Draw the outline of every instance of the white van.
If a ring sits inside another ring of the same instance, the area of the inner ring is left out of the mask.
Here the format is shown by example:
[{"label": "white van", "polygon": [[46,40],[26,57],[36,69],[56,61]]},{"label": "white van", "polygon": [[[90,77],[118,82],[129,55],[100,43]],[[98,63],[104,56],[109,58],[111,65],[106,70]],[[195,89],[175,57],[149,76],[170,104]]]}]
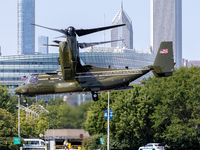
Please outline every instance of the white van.
[{"label": "white van", "polygon": [[146,145],[141,147],[140,146],[138,150],[164,150],[164,145],[160,143],[149,143]]},{"label": "white van", "polygon": [[23,144],[23,149],[26,150],[45,150],[45,142],[43,140],[39,139],[24,139],[25,144]]}]

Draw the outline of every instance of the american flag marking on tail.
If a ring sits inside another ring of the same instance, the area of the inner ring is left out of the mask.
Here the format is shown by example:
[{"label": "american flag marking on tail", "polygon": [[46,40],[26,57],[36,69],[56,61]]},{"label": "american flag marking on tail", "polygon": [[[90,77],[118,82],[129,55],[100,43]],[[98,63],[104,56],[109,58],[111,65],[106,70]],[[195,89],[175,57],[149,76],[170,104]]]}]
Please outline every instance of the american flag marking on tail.
[{"label": "american flag marking on tail", "polygon": [[160,54],[167,54],[168,53],[168,49],[160,49]]}]

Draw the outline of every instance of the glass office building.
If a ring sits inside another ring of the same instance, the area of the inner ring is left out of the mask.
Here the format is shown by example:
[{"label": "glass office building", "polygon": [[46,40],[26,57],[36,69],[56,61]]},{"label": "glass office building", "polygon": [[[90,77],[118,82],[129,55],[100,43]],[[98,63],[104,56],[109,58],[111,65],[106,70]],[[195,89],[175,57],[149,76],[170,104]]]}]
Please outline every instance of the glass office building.
[{"label": "glass office building", "polygon": [[18,23],[18,35],[17,33],[18,39],[18,55],[23,55],[34,54],[35,52],[35,27],[36,26],[30,25],[35,23],[35,0],[18,0],[18,4],[17,11],[18,15],[17,19]]},{"label": "glass office building", "polygon": [[11,91],[13,91],[18,85],[23,83],[25,79],[21,78],[25,76],[27,77],[31,74],[37,74],[47,72],[51,72],[59,68],[59,66],[57,63],[58,54],[49,54],[47,55],[23,55],[5,56],[1,56],[0,59],[0,83],[4,85],[4,84],[8,86]]},{"label": "glass office building", "polygon": [[38,39],[38,53],[43,54],[48,54],[49,53],[48,50],[48,37],[44,36],[39,36]]},{"label": "glass office building", "polygon": [[[0,84],[8,86],[9,90],[14,93],[15,88],[19,85],[24,83],[26,77],[27,77],[31,74],[36,74],[55,71],[61,67],[57,62],[57,58],[59,57],[59,53],[51,53],[49,54],[22,55],[6,56],[0,56]],[[108,68],[109,64],[111,68],[124,69],[126,65],[131,69],[141,68],[142,67],[153,64],[154,58],[155,60],[155,55],[144,53],[116,53],[96,52],[84,52],[80,53],[80,57],[85,64],[93,65],[101,67],[105,67]],[[92,99],[91,94],[83,94],[81,95],[58,95],[52,96],[54,95],[46,96],[38,96],[36,100],[43,99],[47,100],[52,97],[66,97],[67,101],[69,101],[75,105],[77,105],[84,101],[90,100]],[[146,78],[153,73],[149,73],[145,75]],[[133,83],[139,83],[140,79],[138,79]]]}]

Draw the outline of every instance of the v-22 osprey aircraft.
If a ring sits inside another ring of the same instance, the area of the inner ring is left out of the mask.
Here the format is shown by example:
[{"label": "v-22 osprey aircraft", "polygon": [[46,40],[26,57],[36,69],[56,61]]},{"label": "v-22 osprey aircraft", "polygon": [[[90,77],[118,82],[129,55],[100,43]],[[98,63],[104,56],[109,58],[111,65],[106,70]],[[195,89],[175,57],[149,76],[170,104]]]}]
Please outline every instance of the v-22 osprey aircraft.
[{"label": "v-22 osprey aircraft", "polygon": [[119,69],[103,68],[90,65],[82,65],[79,55],[79,47],[83,48],[96,45],[105,43],[119,41],[117,40],[113,41],[90,43],[78,43],[76,35],[82,36],[96,32],[118,27],[124,26],[125,24],[114,25],[110,26],[97,28],[87,29],[76,29],[71,26],[66,29],[55,29],[33,24],[33,25],[56,31],[64,34],[66,41],[54,41],[57,45],[49,45],[52,46],[59,46],[59,54],[58,63],[60,64],[61,68],[53,72],[37,74],[33,74],[27,78],[26,82],[19,86],[15,89],[15,93],[19,95],[28,96],[32,96],[50,94],[64,94],[68,93],[73,94],[88,93],[92,93],[92,97],[94,101],[98,101],[98,94],[102,92],[110,91],[115,90],[125,90],[130,88],[129,83],[151,71],[157,77],[166,77],[171,76],[174,70],[173,47],[171,41],[167,41],[161,42],[160,46],[157,53],[154,63],[139,69]]}]

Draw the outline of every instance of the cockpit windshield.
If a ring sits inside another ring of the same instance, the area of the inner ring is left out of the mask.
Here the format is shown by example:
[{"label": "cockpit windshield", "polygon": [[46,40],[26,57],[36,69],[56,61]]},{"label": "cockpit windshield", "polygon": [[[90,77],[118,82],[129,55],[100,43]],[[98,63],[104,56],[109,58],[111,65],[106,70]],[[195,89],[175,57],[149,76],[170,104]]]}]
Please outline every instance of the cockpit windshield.
[{"label": "cockpit windshield", "polygon": [[80,57],[80,62],[83,67],[85,64],[81,58]]},{"label": "cockpit windshield", "polygon": [[26,81],[26,83],[33,84],[37,84],[38,80],[38,75],[32,75],[28,77]]}]

